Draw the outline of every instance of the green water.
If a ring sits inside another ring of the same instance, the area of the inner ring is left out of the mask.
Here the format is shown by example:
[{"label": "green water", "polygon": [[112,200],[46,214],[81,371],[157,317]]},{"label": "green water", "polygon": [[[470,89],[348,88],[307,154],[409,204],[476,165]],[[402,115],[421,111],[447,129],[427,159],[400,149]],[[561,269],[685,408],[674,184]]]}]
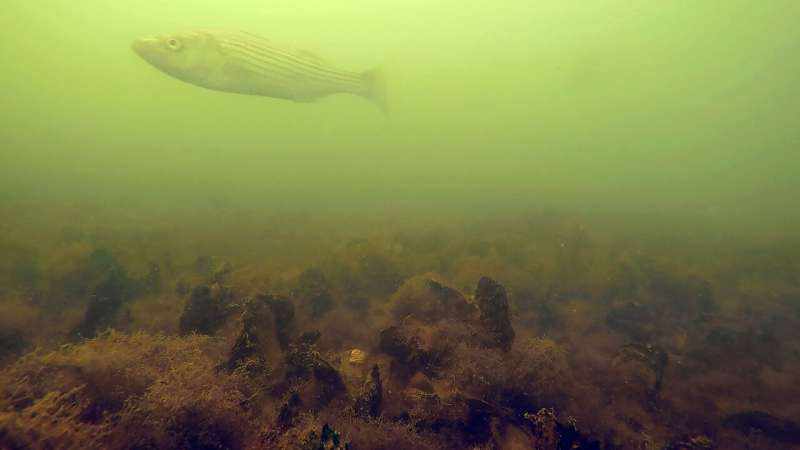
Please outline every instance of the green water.
[{"label": "green water", "polygon": [[[332,211],[383,215],[394,211],[494,213],[549,207],[566,210],[658,216],[659,220],[760,233],[766,230],[791,234],[800,221],[796,206],[800,99],[797,83],[800,72],[800,5],[795,0],[674,2],[584,1],[508,1],[496,5],[481,1],[327,1],[143,2],[102,0],[34,2],[7,0],[0,20],[2,60],[0,106],[0,188],[4,202],[84,203],[143,208],[186,208],[237,205],[272,211]],[[312,104],[208,91],[170,78],[141,61],[128,47],[134,38],[197,28],[242,29],[316,52],[340,67],[356,70],[385,66],[391,112],[388,121],[365,100],[343,94]]]},{"label": "green water", "polygon": [[[338,433],[356,449],[422,450],[443,448],[796,449],[800,442],[800,180],[800,0],[551,0],[259,1],[3,0],[0,18],[0,448],[270,448],[331,448],[314,433]],[[131,51],[134,39],[197,29],[243,30],[320,55],[335,67],[359,72],[381,67],[388,87],[389,117],[364,98],[343,94],[308,103],[211,91],[169,77]]]}]

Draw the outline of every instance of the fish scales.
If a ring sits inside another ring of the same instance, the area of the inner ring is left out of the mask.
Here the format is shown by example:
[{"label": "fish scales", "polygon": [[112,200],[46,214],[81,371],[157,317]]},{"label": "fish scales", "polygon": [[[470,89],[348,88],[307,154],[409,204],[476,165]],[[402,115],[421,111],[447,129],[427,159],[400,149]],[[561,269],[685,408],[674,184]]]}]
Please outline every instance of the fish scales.
[{"label": "fish scales", "polygon": [[223,39],[220,43],[225,50],[245,61],[249,62],[255,67],[264,69],[270,72],[276,72],[276,69],[283,69],[286,73],[301,77],[322,81],[336,81],[349,83],[353,86],[360,86],[362,82],[361,76],[357,74],[342,72],[315,70],[315,68],[295,59],[287,58],[276,52],[272,52],[265,48],[230,39]]}]

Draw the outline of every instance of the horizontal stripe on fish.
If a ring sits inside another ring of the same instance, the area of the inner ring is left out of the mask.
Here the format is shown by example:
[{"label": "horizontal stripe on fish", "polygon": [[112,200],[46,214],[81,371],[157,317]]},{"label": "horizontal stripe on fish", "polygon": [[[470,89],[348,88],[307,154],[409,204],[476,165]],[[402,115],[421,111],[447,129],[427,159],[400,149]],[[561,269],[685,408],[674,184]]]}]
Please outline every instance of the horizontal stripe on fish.
[{"label": "horizontal stripe on fish", "polygon": [[352,80],[360,80],[360,75],[355,73],[332,69],[315,63],[308,59],[302,59],[280,50],[271,47],[267,47],[239,39],[227,37],[222,40],[222,43],[249,50],[265,59],[275,63],[307,70],[327,78],[333,78],[351,81]]},{"label": "horizontal stripe on fish", "polygon": [[333,81],[356,84],[360,84],[362,81],[360,76],[343,73],[315,71],[304,66],[295,64],[290,61],[284,59],[260,52],[250,47],[241,45],[237,43],[227,42],[226,48],[230,50],[234,50],[260,63],[267,65],[272,65],[279,67],[300,77],[309,78],[329,82]]},{"label": "horizontal stripe on fish", "polygon": [[235,55],[230,58],[241,66],[244,70],[248,70],[254,75],[270,83],[275,83],[282,84],[288,87],[297,83],[310,83],[318,85],[333,86],[337,86],[337,89],[350,92],[361,92],[363,89],[363,83],[355,81],[346,81],[326,79],[313,79],[308,77],[308,74],[299,74],[295,72],[287,71],[273,64],[262,63],[247,57]]},{"label": "horizontal stripe on fish", "polygon": [[272,60],[265,60],[255,56],[241,49],[236,49],[230,53],[229,57],[249,70],[267,80],[295,82],[305,82],[321,83],[339,86],[350,91],[358,92],[363,89],[363,81],[360,79],[336,79],[329,77],[320,76],[303,70],[299,70],[274,63]]},{"label": "horizontal stripe on fish", "polygon": [[332,82],[350,84],[360,84],[360,79],[344,77],[335,77],[317,73],[270,57],[255,53],[250,48],[226,41],[222,46],[233,55],[265,68],[269,68],[270,71],[280,70],[287,74],[291,74],[293,79],[308,79],[328,83]]},{"label": "horizontal stripe on fish", "polygon": [[[264,79],[277,82],[287,81],[288,82],[294,82],[306,80],[303,76],[292,72],[287,72],[274,65],[268,65],[260,64],[249,58],[238,56],[231,56],[232,60],[240,64],[246,69],[251,71],[256,75]],[[336,84],[343,87],[348,87],[356,91],[362,88],[362,83],[352,82],[336,81]],[[320,80],[325,83],[332,83],[328,78]]]},{"label": "horizontal stripe on fish", "polygon": [[295,63],[333,75],[343,75],[356,77],[360,74],[334,69],[324,64],[320,64],[320,60],[316,58],[309,58],[275,47],[267,40],[251,33],[241,32],[236,34],[230,33],[223,35],[226,39],[237,42],[243,45],[250,46],[257,50],[281,56]]},{"label": "horizontal stripe on fish", "polygon": [[230,55],[229,57],[231,61],[239,64],[242,68],[250,71],[263,78],[272,79],[276,81],[296,82],[300,77],[296,74],[284,71],[276,66],[267,66],[256,63],[250,57],[235,55]]}]

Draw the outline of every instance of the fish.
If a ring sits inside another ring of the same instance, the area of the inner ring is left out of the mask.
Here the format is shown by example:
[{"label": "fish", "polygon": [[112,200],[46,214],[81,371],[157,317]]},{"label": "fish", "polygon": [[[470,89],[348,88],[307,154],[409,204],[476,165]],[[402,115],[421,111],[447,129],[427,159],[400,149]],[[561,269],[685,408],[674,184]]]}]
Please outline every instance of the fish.
[{"label": "fish", "polygon": [[279,45],[266,38],[245,31],[220,31],[198,30],[163,34],[154,37],[135,39],[131,45],[132,50],[148,63],[164,73],[181,81],[212,90],[240,94],[270,97],[298,102],[312,102],[330,95],[343,93],[357,95],[370,101],[382,111],[387,112],[385,83],[380,69],[376,68],[360,72],[337,68],[309,51]]}]

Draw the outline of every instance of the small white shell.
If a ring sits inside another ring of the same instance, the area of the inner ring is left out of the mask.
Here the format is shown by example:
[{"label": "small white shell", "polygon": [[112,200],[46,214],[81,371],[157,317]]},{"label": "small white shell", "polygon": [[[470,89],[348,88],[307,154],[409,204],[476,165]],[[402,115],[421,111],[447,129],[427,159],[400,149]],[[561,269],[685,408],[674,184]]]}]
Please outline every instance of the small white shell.
[{"label": "small white shell", "polygon": [[349,353],[349,357],[348,362],[351,364],[359,365],[364,363],[366,360],[367,353],[359,349],[352,349]]}]

